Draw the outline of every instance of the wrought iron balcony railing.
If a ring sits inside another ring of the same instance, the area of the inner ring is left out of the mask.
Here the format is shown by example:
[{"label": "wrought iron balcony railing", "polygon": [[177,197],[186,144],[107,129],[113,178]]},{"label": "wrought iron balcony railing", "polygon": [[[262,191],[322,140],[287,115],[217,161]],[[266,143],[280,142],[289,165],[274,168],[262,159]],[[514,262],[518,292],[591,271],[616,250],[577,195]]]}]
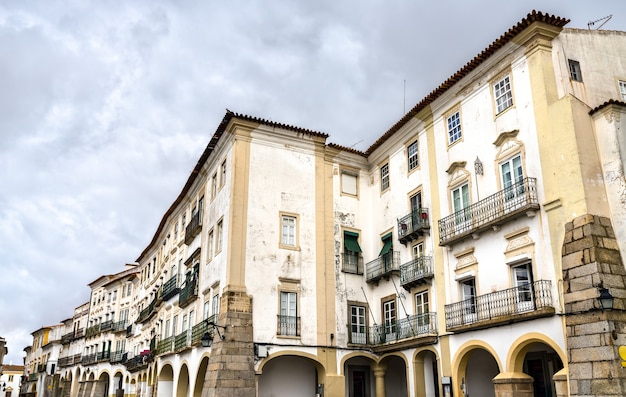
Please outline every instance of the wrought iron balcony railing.
[{"label": "wrought iron balcony railing", "polygon": [[114,322],[112,325],[111,329],[113,332],[126,331],[127,324],[128,326],[127,320],[120,320],[122,321]]},{"label": "wrought iron balcony railing", "polygon": [[106,361],[110,359],[111,352],[109,351],[102,351],[97,353],[97,361]]},{"label": "wrought iron balcony railing", "polygon": [[411,261],[401,265],[400,270],[400,284],[408,291],[413,287],[425,283],[434,276],[432,257],[428,256],[422,256],[412,259]]},{"label": "wrought iron balcony railing", "polygon": [[61,339],[61,343],[63,344],[67,344],[71,342],[73,340],[74,336],[74,332],[72,330],[72,332],[62,335]]},{"label": "wrought iron balcony railing", "polygon": [[376,325],[367,327],[364,325],[348,325],[349,343],[363,345],[377,345],[404,340],[410,338],[417,338],[437,335],[437,328],[436,313],[427,313],[418,315],[412,315],[398,321],[387,324]]},{"label": "wrought iron balcony railing", "polygon": [[141,311],[137,321],[141,323],[146,321],[150,319],[156,312],[158,297],[158,295],[153,298],[153,299],[149,305]]},{"label": "wrought iron balcony railing", "polygon": [[189,245],[193,240],[200,232],[202,228],[201,212],[198,211],[192,214],[189,224],[185,227],[185,234],[184,241],[186,245]]},{"label": "wrought iron balcony railing", "polygon": [[189,341],[188,335],[190,331],[186,330],[175,336],[174,347],[174,351],[178,351],[182,350],[190,345],[188,343]]},{"label": "wrought iron balcony railing", "polygon": [[498,225],[524,214],[531,214],[539,208],[536,184],[536,178],[524,178],[524,179],[492,195],[446,217],[438,220],[439,238],[439,244],[443,246],[456,242],[473,234]]},{"label": "wrought iron balcony railing", "polygon": [[59,367],[63,367],[72,366],[72,365],[81,363],[81,354],[75,354],[77,355],[72,355],[60,358],[59,357],[58,364]]},{"label": "wrought iron balcony railing", "polygon": [[[196,346],[201,345],[201,339],[205,332],[209,331],[207,324],[207,322],[203,321],[201,321],[201,322],[197,324],[192,328],[191,335],[191,340],[190,342],[191,346]],[[212,336],[213,329],[212,327],[210,333]]]},{"label": "wrought iron balcony railing", "polygon": [[90,337],[94,336],[100,333],[100,324],[96,324],[86,329],[85,336],[89,338]]},{"label": "wrought iron balcony railing", "polygon": [[429,213],[427,208],[418,208],[413,210],[407,215],[397,220],[398,226],[398,238],[401,243],[406,245],[407,243],[416,239],[424,234],[424,232],[430,229]]},{"label": "wrought iron balcony railing", "polygon": [[342,254],[342,271],[348,273],[363,275],[363,259],[361,253],[348,253],[346,252]]},{"label": "wrought iron balcony railing", "polygon": [[172,352],[174,351],[174,344],[175,338],[173,337],[162,338],[157,344],[156,351],[156,355],[160,355]]},{"label": "wrought iron balcony railing", "polygon": [[125,359],[126,355],[126,352],[121,350],[117,351],[115,351],[110,354],[110,363],[123,363]]},{"label": "wrought iron balcony railing", "polygon": [[399,271],[400,259],[400,253],[397,251],[389,251],[389,252],[366,264],[366,282],[376,282],[383,277],[388,277],[393,271]]},{"label": "wrought iron balcony railing", "polygon": [[125,366],[129,372],[135,372],[147,368],[148,364],[153,361],[154,358],[152,352],[144,352],[139,355],[132,357],[123,360]]},{"label": "wrought iron balcony railing", "polygon": [[112,320],[108,320],[103,322],[100,324],[100,332],[103,332],[111,330],[113,326],[113,322]]},{"label": "wrought iron balcony railing", "polygon": [[38,373],[36,372],[27,375],[27,381],[29,382],[33,382],[38,380]]},{"label": "wrought iron balcony railing", "polygon": [[167,301],[168,300],[180,292],[177,283],[177,275],[173,275],[167,282],[165,282],[162,288],[161,293],[161,297],[163,301]]},{"label": "wrought iron balcony railing", "polygon": [[458,302],[445,305],[446,326],[448,330],[463,326],[471,325],[477,328],[494,325],[502,322],[521,321],[543,315],[549,315],[554,313],[551,285],[550,280],[540,280],[534,282],[468,299]]},{"label": "wrought iron balcony railing", "polygon": [[300,317],[296,316],[277,315],[277,334],[283,336],[300,336]]},{"label": "wrought iron balcony railing", "polygon": [[94,354],[84,355],[82,356],[81,360],[81,364],[84,365],[88,365],[93,364],[97,362],[97,353],[92,353]]},{"label": "wrought iron balcony railing", "polygon": [[191,276],[181,288],[179,294],[179,307],[183,308],[196,299],[198,291],[197,290],[197,286],[198,282],[197,273],[194,272]]}]

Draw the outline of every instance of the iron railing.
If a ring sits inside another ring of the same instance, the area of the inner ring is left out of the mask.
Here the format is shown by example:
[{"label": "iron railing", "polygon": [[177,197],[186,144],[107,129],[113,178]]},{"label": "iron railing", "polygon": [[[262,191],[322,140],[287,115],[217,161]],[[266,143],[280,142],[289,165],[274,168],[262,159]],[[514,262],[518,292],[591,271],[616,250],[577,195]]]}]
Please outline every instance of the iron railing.
[{"label": "iron railing", "polygon": [[376,345],[403,340],[409,338],[416,338],[437,335],[437,326],[436,313],[423,313],[425,314],[412,315],[394,322],[366,327],[365,325],[348,325],[349,343],[364,345]]},{"label": "iron railing", "polygon": [[100,333],[100,324],[97,324],[87,328],[85,334],[86,337],[91,337],[96,335]]},{"label": "iron railing", "polygon": [[93,364],[97,362],[97,353],[92,353],[94,354],[83,355],[81,359],[81,363],[82,365],[86,365]]},{"label": "iron railing", "polygon": [[415,208],[408,214],[397,220],[398,228],[398,238],[401,243],[405,244],[423,234],[425,230],[430,229],[429,216],[428,208]]},{"label": "iron railing", "polygon": [[185,234],[184,241],[186,245],[189,245],[193,240],[200,232],[202,228],[201,212],[197,211],[192,214],[189,224],[185,227]]},{"label": "iron railing", "polygon": [[439,220],[438,224],[440,245],[446,245],[470,235],[513,218],[529,210],[539,208],[536,184],[536,178],[525,178],[494,194],[446,217]]},{"label": "iron railing", "polygon": [[58,364],[59,367],[63,367],[72,366],[72,365],[81,363],[81,356],[82,356],[79,352],[79,354],[72,355],[60,358],[59,357]]},{"label": "iron railing", "polygon": [[122,363],[124,360],[126,356],[126,352],[122,350],[117,350],[119,351],[115,351],[110,354],[110,363]]},{"label": "iron railing", "polygon": [[[201,322],[197,324],[192,328],[191,335],[191,342],[190,342],[192,346],[197,346],[201,344],[201,339],[205,332],[209,331],[209,329],[206,321],[201,321]],[[212,330],[208,333],[212,336]]]},{"label": "iron railing", "polygon": [[293,316],[277,315],[277,334],[283,336],[300,336],[300,316]]},{"label": "iron railing", "polygon": [[126,331],[127,324],[127,320],[120,320],[122,321],[114,322],[112,325],[111,330],[115,332],[122,331]]},{"label": "iron railing", "polygon": [[103,322],[100,324],[100,332],[111,330],[113,326],[113,322],[112,320],[108,320]]},{"label": "iron railing", "polygon": [[186,282],[180,290],[179,295],[179,307],[184,307],[194,300],[197,296],[197,286],[198,282],[197,273],[194,272]]},{"label": "iron railing", "polygon": [[400,251],[389,251],[389,252],[379,257],[374,260],[369,262],[365,265],[366,269],[366,281],[368,282],[377,281],[382,277],[390,274],[391,272],[399,270],[400,260]]},{"label": "iron railing", "polygon": [[154,357],[150,352],[146,352],[136,356],[128,358],[123,362],[125,366],[129,372],[135,372],[142,369],[147,368],[148,364],[153,361]]},{"label": "iron railing", "polygon": [[156,313],[157,303],[158,299],[158,295],[155,295],[155,296],[149,305],[141,311],[139,316],[137,320],[137,322],[144,322],[148,320],[152,317],[152,315]]},{"label": "iron railing", "polygon": [[342,271],[348,273],[363,275],[363,259],[361,253],[351,252],[349,253],[345,251],[342,255]]},{"label": "iron railing", "polygon": [[181,350],[186,347],[188,346],[188,330],[185,330],[179,334],[175,336],[174,346],[174,350],[177,351]]},{"label": "iron railing", "polygon": [[106,361],[110,359],[111,352],[109,351],[102,351],[97,353],[97,361]]},{"label": "iron railing", "polygon": [[162,339],[157,343],[156,352],[157,355],[160,355],[168,353],[174,351],[174,343],[175,337],[168,337]]},{"label": "iron railing", "polygon": [[547,308],[553,308],[553,303],[551,285],[551,281],[547,280],[540,280],[532,283],[525,284],[515,287],[479,296],[454,303],[445,305],[446,327],[451,328],[459,326],[491,320],[501,317],[510,317],[519,314]]},{"label": "iron railing", "polygon": [[428,256],[421,256],[415,258],[408,262],[401,265],[400,270],[400,282],[403,287],[410,287],[434,276],[432,257]]},{"label": "iron railing", "polygon": [[163,301],[167,301],[178,293],[179,293],[179,289],[177,285],[177,275],[173,275],[167,282],[165,282],[162,288],[161,297]]}]

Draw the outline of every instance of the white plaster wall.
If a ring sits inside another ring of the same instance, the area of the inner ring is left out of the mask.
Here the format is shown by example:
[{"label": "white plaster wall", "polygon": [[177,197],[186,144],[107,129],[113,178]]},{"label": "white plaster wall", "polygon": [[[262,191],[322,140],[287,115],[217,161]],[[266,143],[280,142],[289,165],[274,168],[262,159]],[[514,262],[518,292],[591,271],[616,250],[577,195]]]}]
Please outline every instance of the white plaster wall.
[{"label": "white plaster wall", "polygon": [[[247,230],[246,281],[248,291],[253,297],[253,320],[255,341],[264,342],[316,344],[317,339],[316,293],[321,286],[316,286],[316,234],[315,192],[316,184],[314,147],[308,145],[306,137],[302,137],[292,145],[289,136],[253,135],[250,151],[250,164]],[[298,313],[301,323],[301,340],[276,336],[279,307],[280,278],[299,280]],[[281,211],[298,215],[297,235],[299,250],[279,248],[281,235]]]}]

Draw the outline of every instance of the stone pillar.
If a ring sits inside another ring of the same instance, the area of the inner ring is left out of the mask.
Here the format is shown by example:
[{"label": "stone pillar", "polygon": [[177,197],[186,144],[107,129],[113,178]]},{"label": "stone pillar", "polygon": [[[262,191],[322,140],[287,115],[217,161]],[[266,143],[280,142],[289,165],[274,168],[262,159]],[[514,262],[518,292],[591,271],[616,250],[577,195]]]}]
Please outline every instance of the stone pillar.
[{"label": "stone pillar", "polygon": [[386,397],[385,386],[385,381],[384,379],[386,371],[386,367],[382,366],[378,366],[373,369],[375,380],[375,387],[376,397]]},{"label": "stone pillar", "polygon": [[222,332],[226,339],[222,340],[216,334],[211,349],[205,380],[202,397],[222,397],[226,396],[239,397],[256,397],[254,362],[254,352],[252,318],[252,299],[243,291],[225,290],[220,303],[226,309],[225,313],[220,314],[218,324],[227,328]]},{"label": "stone pillar", "polygon": [[[621,366],[618,353],[619,345],[626,344],[626,313],[624,309],[624,300],[626,296],[626,272],[609,218],[587,214],[579,217],[566,224],[562,256],[563,286],[569,383],[570,397],[595,395],[610,396],[626,396],[626,372]],[[598,299],[600,288],[607,288],[614,298],[614,310],[603,310]]]},{"label": "stone pillar", "polygon": [[516,372],[512,373],[499,373],[493,380],[495,395],[497,397],[534,397],[533,381],[534,382],[532,377],[524,373],[519,373]]},{"label": "stone pillar", "polygon": [[553,379],[555,386],[556,397],[569,397],[569,389],[568,385],[567,372],[566,368],[563,368],[554,375]]}]

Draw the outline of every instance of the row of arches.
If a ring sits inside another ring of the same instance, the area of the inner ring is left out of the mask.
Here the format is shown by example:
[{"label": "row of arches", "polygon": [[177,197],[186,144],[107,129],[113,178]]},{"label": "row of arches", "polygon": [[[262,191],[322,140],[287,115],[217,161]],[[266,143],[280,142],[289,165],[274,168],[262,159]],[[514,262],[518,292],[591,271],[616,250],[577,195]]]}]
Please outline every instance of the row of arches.
[{"label": "row of arches", "polygon": [[[256,370],[257,382],[257,396],[292,397],[319,395],[343,395],[353,397],[378,397],[402,395],[413,395],[423,397],[445,397],[447,389],[442,379],[442,374],[451,374],[450,385],[453,395],[478,395],[486,397],[497,396],[493,378],[509,376],[513,374],[525,374],[532,378],[532,385],[535,396],[554,397],[552,376],[562,368],[566,358],[558,345],[544,335],[536,334],[527,334],[515,341],[504,359],[499,356],[493,347],[483,340],[471,340],[464,343],[452,354],[452,363],[442,363],[439,351],[433,346],[387,353],[380,355],[365,351],[339,352],[338,369],[325,367],[324,362],[329,362],[312,354],[294,350],[277,350],[258,363]],[[201,397],[209,362],[209,355],[203,355],[195,365],[185,361],[159,360],[145,370],[132,375],[120,369],[111,373],[105,369],[98,374],[77,368],[64,374],[61,380],[61,392],[57,397],[106,397],[110,396],[127,397]],[[181,357],[172,356],[172,360],[177,360]]]}]

